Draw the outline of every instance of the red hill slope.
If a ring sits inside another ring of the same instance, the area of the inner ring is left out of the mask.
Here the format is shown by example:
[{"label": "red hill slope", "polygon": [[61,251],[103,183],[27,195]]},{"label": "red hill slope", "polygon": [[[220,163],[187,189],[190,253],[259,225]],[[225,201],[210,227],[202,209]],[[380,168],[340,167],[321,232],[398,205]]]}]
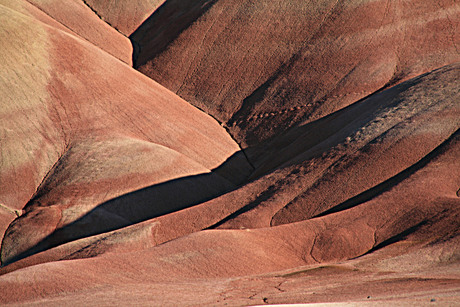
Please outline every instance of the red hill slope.
[{"label": "red hill slope", "polygon": [[134,64],[138,69],[167,87],[191,103],[211,114],[228,126],[232,135],[246,147],[258,144],[262,140],[275,136],[293,126],[307,123],[334,112],[380,89],[459,60],[460,36],[459,32],[460,6],[455,0],[431,1],[418,0],[402,1],[282,1],[234,1],[228,0],[200,1],[177,1],[168,1],[149,18],[130,38],[139,45],[139,54]]},{"label": "red hill slope", "polygon": [[[141,0],[121,1],[99,0],[85,0],[84,3],[96,13],[99,17],[110,25],[115,29],[127,36],[131,35],[153,12],[163,4],[167,0]],[[71,0],[75,2],[80,2],[80,0]]]},{"label": "red hill slope", "polygon": [[[343,305],[455,305],[460,299],[460,64],[458,27],[460,7],[455,1],[247,1],[40,1],[0,1],[0,117],[0,261],[0,304],[5,305],[145,305],[178,306],[252,305],[294,303],[333,303]],[[132,55],[136,66],[143,74],[129,66]]]},{"label": "red hill slope", "polygon": [[[215,121],[156,83],[85,41],[2,5],[2,38],[7,43],[2,50],[2,143],[1,202],[5,207],[23,211],[23,215],[11,225],[5,236],[2,247],[2,262],[7,261],[32,247],[54,230],[72,222],[102,202],[132,191],[181,178],[203,174],[194,180],[193,187],[183,187],[180,181],[153,191],[156,199],[143,200],[142,206],[151,206],[153,215],[190,205],[233,187],[232,175],[210,173],[240,148]],[[94,224],[95,230],[127,223],[127,217],[117,217],[117,213],[110,213]],[[143,219],[132,215],[131,219]],[[244,160],[241,165],[244,174]]]}]

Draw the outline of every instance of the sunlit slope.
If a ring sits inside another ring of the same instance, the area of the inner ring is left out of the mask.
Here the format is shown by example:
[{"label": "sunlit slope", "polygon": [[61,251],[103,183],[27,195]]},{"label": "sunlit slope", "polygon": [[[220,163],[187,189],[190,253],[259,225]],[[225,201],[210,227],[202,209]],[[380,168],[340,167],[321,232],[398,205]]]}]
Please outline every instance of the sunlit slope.
[{"label": "sunlit slope", "polygon": [[[138,189],[197,174],[206,174],[223,163],[238,150],[238,146],[215,121],[159,85],[88,42],[1,5],[2,15],[1,39],[4,43],[0,55],[2,70],[0,88],[2,94],[1,121],[1,180],[0,203],[13,210],[23,210],[23,214],[11,227],[2,245],[2,261],[33,246],[55,229],[72,222],[104,201]],[[163,191],[164,196],[179,193],[183,196],[179,201],[169,202],[160,195],[143,205],[165,207],[166,211],[187,206],[231,188],[234,184],[219,175],[211,173],[196,180],[203,183],[194,189],[182,189],[180,184]],[[104,214],[94,221],[99,228],[105,219],[115,222]],[[248,168],[242,159],[240,165],[243,171]],[[221,174],[233,178],[230,170]]]},{"label": "sunlit slope", "polygon": [[255,145],[296,125],[307,123],[334,112],[382,88],[460,60],[459,50],[460,38],[459,32],[460,4],[454,0],[432,1],[417,0],[403,1],[322,1],[233,1],[229,0],[207,1],[173,1],[168,1],[149,18],[130,38],[140,45],[135,64],[139,70],[217,118],[228,126],[233,136],[246,147]]},{"label": "sunlit slope", "polygon": [[97,14],[104,21],[115,29],[127,36],[131,35],[148,17],[166,1],[164,0],[133,0],[129,1],[95,0],[71,0],[75,2],[83,2]]},{"label": "sunlit slope", "polygon": [[394,306],[455,305],[460,299],[460,69],[458,24],[460,7],[456,1],[355,1],[231,1],[227,0],[41,1],[0,0],[0,213],[0,304],[61,306],[82,305],[235,306],[298,303],[322,303]]}]

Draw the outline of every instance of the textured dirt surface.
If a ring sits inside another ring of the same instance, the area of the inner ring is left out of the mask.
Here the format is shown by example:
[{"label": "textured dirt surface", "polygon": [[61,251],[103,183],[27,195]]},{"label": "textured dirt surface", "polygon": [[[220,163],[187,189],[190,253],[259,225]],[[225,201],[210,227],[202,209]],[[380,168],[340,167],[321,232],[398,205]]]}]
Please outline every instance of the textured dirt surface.
[{"label": "textured dirt surface", "polygon": [[[146,217],[136,217],[136,211],[142,211],[142,207],[152,207],[150,214],[155,215],[188,206],[234,187],[233,178],[224,178],[231,170],[217,174],[211,172],[240,148],[212,118],[197,110],[161,86],[90,44],[64,32],[2,6],[3,16],[2,29],[9,44],[2,51],[4,69],[2,87],[3,104],[2,113],[2,144],[1,203],[10,208],[22,210],[22,215],[10,226],[2,246],[2,261],[6,262],[32,247],[55,230],[73,222],[105,201],[142,188],[147,189],[136,199],[136,209],[121,199],[116,204],[128,210],[123,216],[107,212],[106,222],[99,221],[94,224],[96,232],[127,223],[129,219],[141,220]],[[197,176],[190,187],[186,183],[189,176]],[[66,239],[61,236],[55,244]],[[10,248],[6,241],[12,239]],[[244,163],[239,166],[244,170]]]},{"label": "textured dirt surface", "polygon": [[[275,136],[293,126],[310,122],[334,112],[380,89],[458,60],[460,47],[459,21],[460,7],[455,0],[431,1],[416,0],[406,1],[333,1],[237,1],[226,0],[208,1],[196,1],[168,1],[132,35],[131,39],[140,45],[140,51],[135,63],[139,70],[161,83],[191,103],[211,114],[226,125],[236,140],[246,147]],[[182,6],[187,6],[186,14],[173,13],[180,11]]]},{"label": "textured dirt surface", "polygon": [[132,65],[132,45],[129,39],[115,30],[104,22],[86,6],[80,1],[69,0],[59,1],[47,1],[31,0],[27,1],[15,0],[1,0],[0,4],[37,19],[42,22],[58,29],[64,31],[93,44],[129,65]]},{"label": "textured dirt surface", "polygon": [[460,297],[460,63],[458,26],[460,6],[456,1],[251,1],[40,1],[0,1],[0,203],[0,305],[94,305],[229,306],[310,303],[320,306],[457,305]]},{"label": "textured dirt surface", "polygon": [[127,36],[131,35],[144,21],[164,3],[170,1],[162,0],[136,0],[126,1],[114,0],[116,1],[108,0],[71,0],[75,2],[83,2],[104,21],[121,33]]}]

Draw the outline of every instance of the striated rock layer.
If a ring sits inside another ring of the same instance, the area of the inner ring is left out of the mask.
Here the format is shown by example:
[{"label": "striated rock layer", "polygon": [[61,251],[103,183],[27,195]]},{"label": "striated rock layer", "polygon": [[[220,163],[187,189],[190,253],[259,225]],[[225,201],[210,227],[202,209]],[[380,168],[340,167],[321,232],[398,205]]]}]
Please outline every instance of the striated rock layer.
[{"label": "striated rock layer", "polygon": [[0,301],[2,305],[194,305],[243,305],[301,303],[334,303],[340,305],[455,305],[460,299],[460,61],[458,30],[460,6],[456,1],[245,1],[44,1],[0,1],[0,118]]}]

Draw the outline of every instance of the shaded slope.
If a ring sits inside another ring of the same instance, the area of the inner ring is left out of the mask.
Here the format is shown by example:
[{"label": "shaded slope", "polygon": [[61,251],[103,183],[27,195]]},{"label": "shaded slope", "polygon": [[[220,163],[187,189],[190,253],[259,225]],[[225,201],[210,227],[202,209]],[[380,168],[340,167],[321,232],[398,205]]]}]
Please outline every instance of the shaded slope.
[{"label": "shaded slope", "polygon": [[254,145],[298,124],[303,124],[332,113],[375,91],[447,64],[459,61],[458,47],[459,43],[458,26],[460,7],[454,0],[431,2],[416,0],[402,2],[388,1],[294,1],[241,1],[236,5],[233,1],[220,0],[199,14],[195,21],[183,24],[187,18],[181,14],[181,6],[174,1],[167,1],[162,9],[157,10],[130,38],[141,47],[136,64],[139,70],[225,123],[234,137],[244,146]]},{"label": "shaded slope", "polygon": [[[210,230],[193,234],[141,252],[113,253],[85,260],[49,263],[6,274],[0,280],[2,287],[20,298],[22,302],[39,297],[46,300],[51,299],[58,293],[88,294],[95,285],[99,285],[99,299],[125,287],[140,287],[142,294],[153,285],[173,282],[179,278],[187,281],[187,288],[199,285],[203,278],[221,278],[264,273],[320,262],[340,261],[361,255],[391,238],[400,235],[404,229],[416,229],[400,238],[408,240],[404,251],[415,256],[421,247],[435,254],[458,241],[459,219],[459,200],[455,194],[460,178],[457,171],[460,140],[458,133],[441,145],[435,158],[424,167],[380,196],[349,210],[298,223],[254,230]],[[451,250],[447,256],[436,261],[428,261],[418,256],[419,267],[410,271],[418,277],[417,272],[430,272],[430,265],[443,265],[442,271],[445,275],[455,263],[455,252]],[[377,261],[402,253],[393,249],[389,254],[382,253],[362,260],[364,267],[377,264],[384,270],[384,264]],[[444,283],[436,285],[440,290],[458,289],[458,279],[445,277]],[[386,273],[386,278],[395,281],[404,276],[404,267]],[[33,273],[36,279],[32,282],[22,283],[21,276]],[[327,274],[321,274],[315,278],[319,281],[335,278]],[[278,286],[293,275],[280,275],[278,279]],[[416,291],[413,281],[406,285],[406,291]],[[12,301],[11,296],[2,295],[1,299],[4,303]],[[136,292],[134,297],[142,301],[144,297]],[[160,296],[154,299],[157,303],[164,302]],[[351,261],[352,265],[360,266],[360,261]],[[378,278],[379,274],[374,274],[372,279]],[[68,276],[76,277],[69,281]],[[311,275],[304,271],[305,277]],[[108,283],[112,286],[104,288]],[[331,279],[328,283],[332,288]]]},{"label": "shaded slope", "polygon": [[[2,262],[29,248],[55,229],[70,223],[102,202],[133,190],[181,177],[209,172],[221,164],[240,148],[215,121],[151,80],[92,45],[65,32],[2,6],[2,41],[8,41],[0,56],[3,69],[1,87],[2,97],[2,156],[0,179],[2,187],[0,198],[1,203],[13,209],[24,209],[24,214],[11,225],[2,243]],[[234,187],[232,171],[230,167],[225,173],[210,175],[213,186],[203,182],[202,198]],[[238,166],[243,175],[248,168],[243,157]],[[171,208],[193,204],[185,202],[181,204],[171,204]],[[184,195],[196,191],[184,191]]]},{"label": "shaded slope", "polygon": [[66,9],[53,1],[35,3],[50,15],[23,1],[0,2],[0,67],[0,123],[0,230],[2,234],[0,281],[0,304],[35,305],[152,305],[248,305],[272,303],[339,302],[419,305],[425,303],[455,304],[460,297],[460,172],[460,65],[456,43],[459,6],[455,1],[294,1],[177,1],[84,1],[102,5],[100,13],[128,29],[138,23],[148,2],[156,10],[130,38],[140,41],[139,68],[218,118],[245,147],[244,153],[217,122],[165,88],[110,55],[96,40],[98,33],[114,33],[77,1],[73,3],[83,18],[94,21],[94,32],[61,10]]},{"label": "shaded slope", "polygon": [[115,29],[127,36],[131,35],[142,23],[149,16],[167,0],[145,0],[123,1],[119,1],[97,0],[99,1],[91,0],[71,0],[77,2],[82,2],[90,8],[103,20]]},{"label": "shaded slope", "polygon": [[[247,199],[244,208],[238,212],[242,216],[234,216],[223,227],[266,227],[272,224],[286,223],[313,217],[356,196],[404,171],[422,159],[460,127],[459,88],[457,81],[459,77],[459,65],[457,64],[411,80],[372,96],[332,115],[305,126],[289,131],[260,150],[262,165],[255,165],[258,169],[254,175],[278,168],[272,173],[263,177],[259,181],[264,182],[263,188],[257,190],[255,198]],[[251,157],[251,148],[247,152]]]},{"label": "shaded slope", "polygon": [[[458,84],[459,65],[452,65],[403,83],[371,97],[303,129],[296,139],[285,138],[289,145],[279,146],[283,153],[274,153],[268,161],[276,161],[275,157],[293,157],[288,164],[269,174],[226,194],[191,208],[175,212],[132,226],[104,234],[81,239],[50,250],[5,268],[4,272],[32,264],[54,260],[92,257],[108,252],[123,252],[148,248],[206,228],[261,228],[261,237],[267,236],[263,227],[303,220],[316,221],[307,228],[315,234],[319,250],[311,248],[318,262],[352,258],[402,234],[413,232],[430,221],[432,217],[439,218],[440,231],[431,230],[433,236],[447,236],[456,230],[456,192],[460,184],[456,174],[459,121]],[[39,247],[52,247],[60,237],[79,239],[79,234],[93,235],[94,226],[90,226],[92,217],[103,211],[98,208],[72,225],[68,225],[40,243]],[[299,238],[292,246],[309,244],[304,235],[299,235],[291,225],[288,232]],[[127,201],[138,202],[133,195],[126,195]],[[117,208],[114,213],[123,214],[122,208]],[[313,147],[311,141],[320,144]],[[311,249],[299,246],[299,250]],[[321,215],[325,217],[310,220]]]}]

